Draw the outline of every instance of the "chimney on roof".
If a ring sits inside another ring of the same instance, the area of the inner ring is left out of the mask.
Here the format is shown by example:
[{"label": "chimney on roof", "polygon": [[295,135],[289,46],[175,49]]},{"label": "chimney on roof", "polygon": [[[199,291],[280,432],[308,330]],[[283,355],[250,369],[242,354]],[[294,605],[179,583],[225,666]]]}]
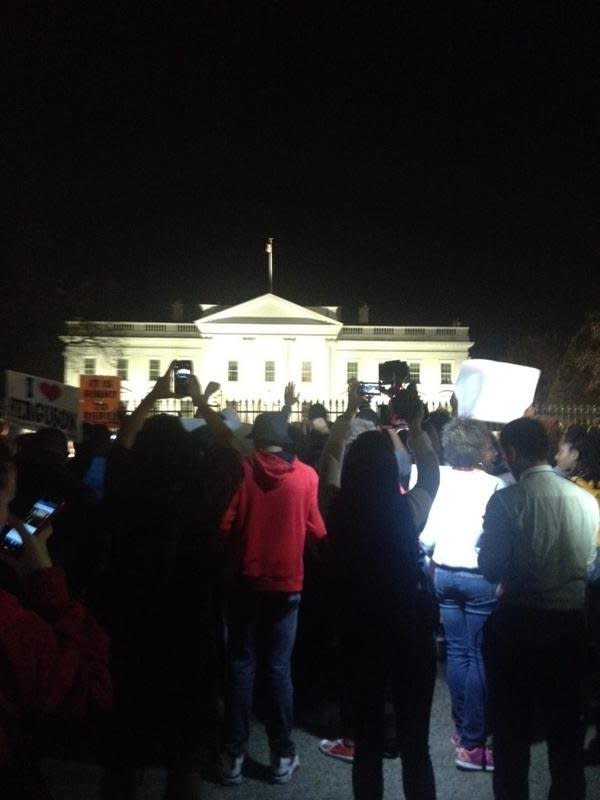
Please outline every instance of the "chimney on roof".
[{"label": "chimney on roof", "polygon": [[368,304],[364,303],[364,304],[360,305],[358,309],[358,321],[360,325],[369,325],[369,318],[370,308]]},{"label": "chimney on roof", "polygon": [[171,320],[174,322],[182,322],[184,315],[184,306],[180,299],[171,304]]}]

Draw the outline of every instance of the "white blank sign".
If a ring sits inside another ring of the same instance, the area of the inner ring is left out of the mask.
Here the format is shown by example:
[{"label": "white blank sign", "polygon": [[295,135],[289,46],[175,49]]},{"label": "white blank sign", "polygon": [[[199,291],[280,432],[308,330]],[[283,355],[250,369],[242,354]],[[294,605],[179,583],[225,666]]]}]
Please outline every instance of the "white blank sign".
[{"label": "white blank sign", "polygon": [[524,412],[532,403],[541,371],[536,368],[482,359],[470,359],[462,363],[454,389],[458,404],[458,412],[460,416],[486,421],[505,423],[522,416]]}]

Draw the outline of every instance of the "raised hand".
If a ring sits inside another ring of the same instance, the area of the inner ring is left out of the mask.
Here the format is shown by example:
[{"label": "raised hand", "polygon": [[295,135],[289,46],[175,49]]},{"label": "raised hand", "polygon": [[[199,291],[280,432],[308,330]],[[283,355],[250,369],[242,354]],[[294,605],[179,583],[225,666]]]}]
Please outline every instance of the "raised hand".
[{"label": "raised hand", "polygon": [[347,411],[350,413],[355,413],[358,409],[363,398],[360,392],[360,383],[355,379],[350,379],[348,382],[348,394]]},{"label": "raised hand", "polygon": [[172,373],[175,367],[176,362],[172,361],[167,370],[156,382],[150,393],[154,400],[163,399],[174,397],[174,394],[172,390]]},{"label": "raised hand", "polygon": [[424,404],[420,398],[415,384],[411,383],[404,392],[403,403],[404,418],[411,430],[421,429],[421,424],[424,418],[425,408]]},{"label": "raised hand", "polygon": [[210,381],[206,387],[204,392],[204,396],[205,400],[208,400],[210,396],[214,394],[220,390],[221,386],[218,382],[214,381]]},{"label": "raised hand", "polygon": [[299,399],[299,395],[296,395],[295,390],[295,382],[289,382],[286,386],[284,390],[284,405],[290,407],[297,403]]},{"label": "raised hand", "polygon": [[202,391],[201,387],[195,374],[191,374],[189,380],[189,393],[192,400],[194,406],[199,406],[204,400],[204,395]]}]

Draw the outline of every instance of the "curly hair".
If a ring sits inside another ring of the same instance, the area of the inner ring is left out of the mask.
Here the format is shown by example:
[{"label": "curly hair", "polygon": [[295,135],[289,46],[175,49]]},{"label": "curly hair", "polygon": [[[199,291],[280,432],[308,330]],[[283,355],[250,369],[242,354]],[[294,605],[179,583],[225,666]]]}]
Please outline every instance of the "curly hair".
[{"label": "curly hair", "polygon": [[475,467],[482,462],[486,450],[491,447],[491,436],[485,423],[481,421],[459,417],[451,419],[444,427],[442,433],[442,444],[446,462],[452,467]]}]

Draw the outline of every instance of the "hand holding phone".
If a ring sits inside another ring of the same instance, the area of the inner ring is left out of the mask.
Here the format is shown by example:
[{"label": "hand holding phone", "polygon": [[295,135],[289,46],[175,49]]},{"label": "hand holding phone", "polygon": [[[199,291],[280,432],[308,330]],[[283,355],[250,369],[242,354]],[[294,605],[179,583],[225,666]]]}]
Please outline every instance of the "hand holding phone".
[{"label": "hand holding phone", "polygon": [[367,397],[381,394],[381,388],[379,382],[360,382],[360,394]]},{"label": "hand holding phone", "polygon": [[173,361],[169,366],[166,372],[157,379],[150,393],[149,397],[155,400],[166,399],[173,396],[173,389],[172,385],[174,369],[177,362]]},{"label": "hand holding phone", "polygon": [[53,566],[47,547],[47,542],[53,532],[52,525],[46,520],[37,530],[35,535],[31,534],[23,523],[16,523],[15,528],[21,541],[21,546],[15,551],[10,551],[0,547],[0,560],[6,563],[16,571],[22,577],[42,569],[48,568]]},{"label": "hand holding phone", "polygon": [[23,546],[23,538],[21,534],[23,530],[27,533],[29,537],[34,536],[47,526],[56,513],[62,508],[62,504],[58,502],[49,500],[38,500],[26,515],[24,520],[11,527],[6,530],[2,544],[2,548],[7,551],[14,553],[20,551]]}]

